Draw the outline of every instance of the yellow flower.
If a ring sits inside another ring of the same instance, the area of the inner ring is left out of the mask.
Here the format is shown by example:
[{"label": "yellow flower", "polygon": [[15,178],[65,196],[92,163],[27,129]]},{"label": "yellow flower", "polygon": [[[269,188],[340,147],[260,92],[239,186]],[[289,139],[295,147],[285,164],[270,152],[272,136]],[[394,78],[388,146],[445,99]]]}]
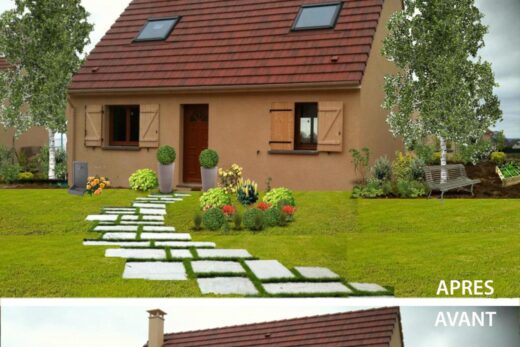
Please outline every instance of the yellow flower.
[{"label": "yellow flower", "polygon": [[106,181],[105,183],[106,187],[108,187],[112,184],[111,183],[110,181]]},{"label": "yellow flower", "polygon": [[99,184],[99,179],[95,179],[93,182],[94,187],[95,186]]},{"label": "yellow flower", "polygon": [[101,189],[105,188],[105,184],[103,183],[101,183],[100,186]]},{"label": "yellow flower", "polygon": [[86,187],[87,190],[90,190],[92,188],[90,184],[89,183]]}]

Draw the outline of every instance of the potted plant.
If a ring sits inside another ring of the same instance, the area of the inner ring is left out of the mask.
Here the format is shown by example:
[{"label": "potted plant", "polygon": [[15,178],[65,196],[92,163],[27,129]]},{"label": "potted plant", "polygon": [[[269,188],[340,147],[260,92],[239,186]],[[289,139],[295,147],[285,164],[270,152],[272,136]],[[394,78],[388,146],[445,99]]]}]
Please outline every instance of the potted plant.
[{"label": "potted plant", "polygon": [[205,149],[200,153],[199,160],[201,167],[202,188],[205,193],[208,189],[216,187],[217,175],[217,167],[219,159],[217,152],[211,149]]},{"label": "potted plant", "polygon": [[157,152],[157,159],[159,163],[158,174],[159,172],[159,187],[160,193],[166,194],[173,192],[173,178],[176,155],[176,152],[174,148],[170,146],[166,145],[160,147]]}]

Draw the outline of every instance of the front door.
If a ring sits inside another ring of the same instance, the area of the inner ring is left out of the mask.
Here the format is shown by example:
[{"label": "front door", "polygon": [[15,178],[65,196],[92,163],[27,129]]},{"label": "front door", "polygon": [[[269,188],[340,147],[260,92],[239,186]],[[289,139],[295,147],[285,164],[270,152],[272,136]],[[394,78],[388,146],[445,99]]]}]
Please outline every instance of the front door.
[{"label": "front door", "polygon": [[201,183],[200,167],[198,159],[200,152],[208,147],[208,110],[209,108],[207,104],[202,104],[198,105],[183,105],[184,123],[184,134],[183,157],[183,183]]}]

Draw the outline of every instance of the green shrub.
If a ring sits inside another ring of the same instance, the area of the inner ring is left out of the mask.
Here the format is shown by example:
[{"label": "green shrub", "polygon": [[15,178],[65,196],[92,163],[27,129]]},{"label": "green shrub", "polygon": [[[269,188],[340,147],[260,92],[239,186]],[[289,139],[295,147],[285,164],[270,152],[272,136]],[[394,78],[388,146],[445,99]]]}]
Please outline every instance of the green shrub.
[{"label": "green shrub", "polygon": [[211,149],[206,149],[201,152],[199,156],[199,160],[200,166],[209,169],[213,168],[217,166],[219,161],[219,157],[216,151]]},{"label": "green shrub", "polygon": [[282,226],[287,226],[292,219],[292,216],[290,216],[284,213],[281,213],[280,216],[279,220],[279,224],[277,225],[284,227]]},{"label": "green shrub", "polygon": [[170,146],[166,145],[162,145],[157,151],[156,157],[160,164],[164,165],[168,165],[174,163],[176,159],[176,152],[174,148]]},{"label": "green shrub", "polygon": [[194,228],[196,230],[201,230],[202,218],[202,217],[201,213],[196,213],[193,218]]},{"label": "green shrub", "polygon": [[374,178],[375,178],[382,181],[387,181],[391,180],[392,174],[392,167],[391,163],[387,157],[385,156],[378,158],[372,169]]},{"label": "green shrub", "polygon": [[259,231],[263,229],[265,224],[264,217],[264,213],[262,210],[255,208],[251,208],[246,211],[243,216],[243,225],[248,229],[254,231]]},{"label": "green shrub", "polygon": [[17,177],[18,180],[22,181],[26,180],[30,180],[34,179],[34,174],[30,172],[20,172]]},{"label": "green shrub", "polygon": [[392,164],[392,171],[394,180],[398,181],[401,180],[407,181],[420,180],[424,180],[424,163],[421,159],[416,158],[410,153],[405,154],[398,152],[395,159]]},{"label": "green shrub", "polygon": [[202,218],[202,222],[205,228],[214,231],[219,229],[226,223],[226,219],[224,213],[218,208],[209,208],[204,214]]},{"label": "green shrub", "polygon": [[484,160],[487,160],[494,149],[492,142],[488,140],[479,140],[472,143],[458,146],[457,149],[454,160],[461,163],[466,164],[472,164],[474,165]]},{"label": "green shrub", "polygon": [[439,157],[437,161],[436,155],[435,148],[436,147],[424,144],[417,144],[414,148],[415,156],[427,165],[432,165],[440,161],[440,154],[439,152]]},{"label": "green shrub", "polygon": [[2,181],[8,184],[10,184],[16,181],[18,177],[19,171],[20,173],[20,168],[18,164],[3,164],[0,168],[0,177]]},{"label": "green shrub", "polygon": [[149,169],[140,169],[135,172],[130,176],[129,181],[130,189],[138,191],[148,191],[157,188],[158,184],[158,179],[156,174],[153,170]]},{"label": "green shrub", "polygon": [[282,212],[276,207],[272,207],[270,208],[264,212],[264,218],[265,226],[269,227],[273,227],[279,225],[280,225],[280,223]]},{"label": "green shrub", "polygon": [[402,198],[415,198],[420,197],[426,195],[427,190],[423,182],[416,181],[398,180],[396,186],[397,194]]},{"label": "green shrub", "polygon": [[241,230],[242,218],[242,217],[237,211],[233,216],[233,221],[234,229],[237,230]]},{"label": "green shrub", "polygon": [[384,196],[390,193],[391,189],[391,183],[388,181],[384,181],[376,179],[371,179],[366,185],[360,186],[354,186],[352,193],[352,198],[375,198]]},{"label": "green shrub", "polygon": [[200,208],[205,211],[210,208],[216,208],[221,209],[223,206],[231,204],[231,200],[230,195],[226,194],[223,188],[211,188],[206,192],[202,194],[199,200]]},{"label": "green shrub", "polygon": [[360,174],[363,184],[366,180],[366,175],[369,164],[370,152],[369,148],[365,147],[360,150],[356,149],[350,149],[349,151],[352,157],[352,161],[351,161],[354,165],[355,172]]},{"label": "green shrub", "polygon": [[433,163],[431,164],[434,164],[439,165],[441,160],[441,152],[434,152],[433,157]]},{"label": "green shrub", "polygon": [[253,181],[240,179],[237,185],[237,198],[240,203],[245,206],[248,206],[253,204],[257,201],[259,196],[257,183]]},{"label": "green shrub", "polygon": [[293,194],[289,189],[281,187],[282,188],[275,188],[270,191],[271,192],[266,193],[263,199],[263,201],[271,205],[272,206],[278,206],[278,204],[281,200],[285,200],[285,204],[287,205],[296,206],[295,200]]},{"label": "green shrub", "polygon": [[218,174],[220,181],[220,186],[224,189],[226,193],[230,194],[232,193],[236,193],[236,187],[238,183],[242,176],[243,168],[236,164],[232,164],[230,168],[226,170],[222,168],[218,168]]},{"label": "green shrub", "polygon": [[[56,178],[61,179],[67,179],[67,156],[65,151],[59,148],[56,148],[55,155],[56,164],[55,169],[55,174]],[[48,179],[49,161],[49,150],[48,146],[41,147],[41,149],[35,160],[37,161],[38,170],[44,179]]]},{"label": "green shrub", "polygon": [[505,163],[506,161],[506,154],[503,152],[492,152],[490,156],[491,161],[498,165],[501,165]]}]

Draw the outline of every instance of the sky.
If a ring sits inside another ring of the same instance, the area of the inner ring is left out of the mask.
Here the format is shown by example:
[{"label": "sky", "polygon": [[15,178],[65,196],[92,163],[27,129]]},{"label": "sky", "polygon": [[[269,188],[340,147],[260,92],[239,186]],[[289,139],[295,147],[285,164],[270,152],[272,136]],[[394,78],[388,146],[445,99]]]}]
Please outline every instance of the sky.
[{"label": "sky", "polygon": [[[146,310],[160,308],[166,312],[165,332],[176,332],[268,321],[373,308],[375,306],[345,306],[345,300],[279,300],[218,299],[214,300],[144,300],[103,301],[99,300],[76,301],[72,304],[27,306],[9,305],[1,307],[1,347],[70,347],[72,340],[75,347],[141,347],[147,340],[148,320]],[[518,316],[518,307],[401,307],[404,347],[515,347],[520,345],[520,336]],[[439,311],[446,312],[476,312],[487,311],[496,312],[493,327],[452,328],[434,327]]]},{"label": "sky", "polygon": [[[496,79],[500,86],[495,90],[500,100],[504,120],[496,126],[496,130],[504,130],[507,137],[514,138],[520,138],[520,33],[520,21],[517,17],[520,13],[520,0],[476,0],[476,4],[484,14],[484,23],[489,26],[489,32],[485,38],[486,46],[480,52],[481,56],[492,64]],[[91,34],[91,43],[87,48],[87,52],[92,49],[123,11],[131,0],[82,0],[82,4],[90,14],[90,22],[96,26]],[[14,0],[0,0],[0,13],[13,7]]]}]

